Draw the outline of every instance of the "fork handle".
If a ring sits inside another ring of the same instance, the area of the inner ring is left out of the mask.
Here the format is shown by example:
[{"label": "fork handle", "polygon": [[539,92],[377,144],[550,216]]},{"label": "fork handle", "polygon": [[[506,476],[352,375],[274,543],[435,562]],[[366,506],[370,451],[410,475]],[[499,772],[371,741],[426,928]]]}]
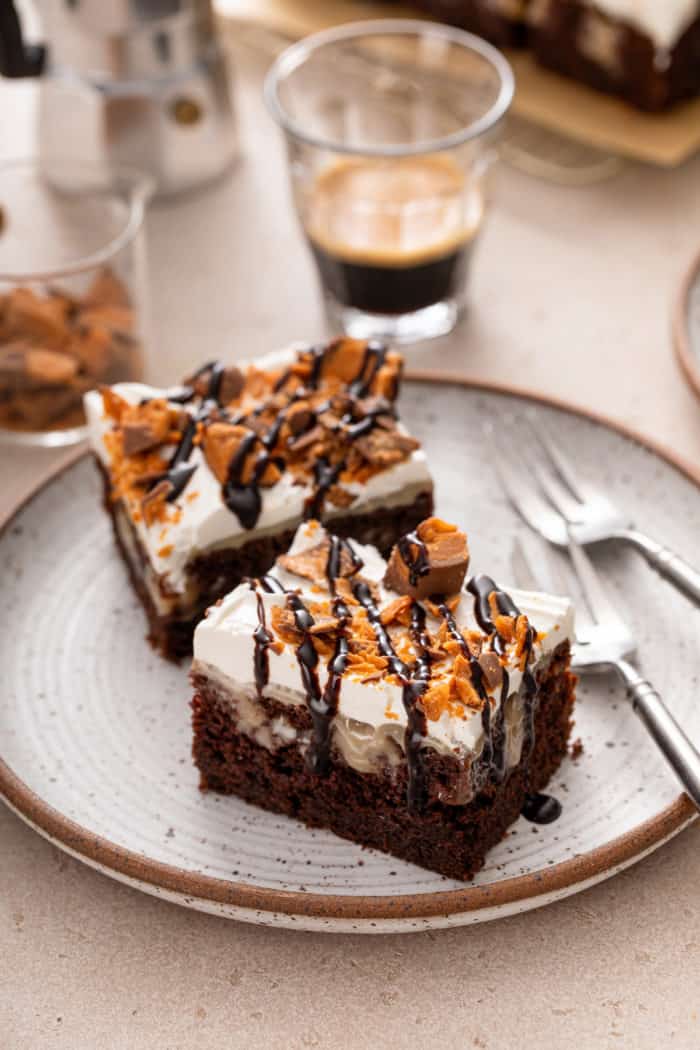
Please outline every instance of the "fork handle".
[{"label": "fork handle", "polygon": [[643,555],[649,565],[663,577],[700,607],[700,573],[670,549],[660,544],[643,533],[636,530],[624,530],[617,534],[619,538],[629,543]]},{"label": "fork handle", "polygon": [[628,697],[632,702],[633,709],[641,720],[675,773],[695,807],[700,811],[700,754],[673,717],[652,685],[628,662],[621,660],[615,664],[626,686]]}]

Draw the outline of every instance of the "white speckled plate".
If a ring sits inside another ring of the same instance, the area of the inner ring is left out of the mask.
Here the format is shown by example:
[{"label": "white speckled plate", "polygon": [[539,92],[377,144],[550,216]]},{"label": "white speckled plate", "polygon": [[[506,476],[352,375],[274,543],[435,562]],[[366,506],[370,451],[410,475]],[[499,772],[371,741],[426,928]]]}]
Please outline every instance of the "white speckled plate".
[{"label": "white speckled plate", "polygon": [[[134,886],[185,905],[252,922],[329,931],[406,931],[476,922],[542,905],[594,884],[647,854],[689,822],[694,812],[611,680],[587,680],[580,691],[574,736],[581,736],[585,752],[575,763],[567,758],[550,789],[563,801],[563,816],[554,824],[538,827],[520,819],[472,883],[462,884],[251,807],[236,799],[200,794],[191,760],[187,672],[162,662],[144,640],[145,623],[113,544],[93,464],[83,457],[41,487],[9,520],[0,539],[0,791],[10,805],[41,833],[88,864]],[[439,513],[468,527],[473,565],[507,584],[511,537],[521,528],[492,476],[484,450],[483,421],[526,405],[517,394],[424,378],[405,384],[401,413],[425,444],[436,476]],[[700,494],[692,472],[604,423],[540,402],[540,409],[565,450],[647,529],[695,561],[700,524]],[[698,614],[631,553],[611,547],[596,552],[600,565],[622,591],[640,641],[641,664],[693,738],[700,739]]]}]

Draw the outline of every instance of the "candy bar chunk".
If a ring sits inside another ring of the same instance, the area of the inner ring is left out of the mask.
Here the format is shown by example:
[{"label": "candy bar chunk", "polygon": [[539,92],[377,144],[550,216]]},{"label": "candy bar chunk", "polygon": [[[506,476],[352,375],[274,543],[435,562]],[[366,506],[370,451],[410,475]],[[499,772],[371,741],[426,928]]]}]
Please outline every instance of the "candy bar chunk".
[{"label": "candy bar chunk", "polygon": [[388,564],[384,584],[393,591],[421,600],[434,595],[453,595],[461,590],[469,563],[469,552],[466,535],[455,526],[433,516],[419,524],[414,532],[402,537],[393,549]]}]

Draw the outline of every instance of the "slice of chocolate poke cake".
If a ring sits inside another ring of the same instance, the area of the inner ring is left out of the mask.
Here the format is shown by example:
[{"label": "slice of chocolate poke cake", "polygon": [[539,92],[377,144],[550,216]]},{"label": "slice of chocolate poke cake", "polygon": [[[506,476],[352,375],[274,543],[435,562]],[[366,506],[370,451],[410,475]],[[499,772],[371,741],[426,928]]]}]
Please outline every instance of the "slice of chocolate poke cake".
[{"label": "slice of chocolate poke cake", "polygon": [[430,517],[398,541],[387,562],[375,548],[333,535],[315,520],[300,526],[290,550],[267,575],[245,581],[209,611],[194,633],[193,753],[203,788],[231,794],[460,880],[481,868],[486,854],[557,769],[566,753],[576,681],[569,669],[573,616],[569,600],[542,594],[502,590],[486,575],[471,576],[464,585],[469,559],[466,536],[454,526]]}]

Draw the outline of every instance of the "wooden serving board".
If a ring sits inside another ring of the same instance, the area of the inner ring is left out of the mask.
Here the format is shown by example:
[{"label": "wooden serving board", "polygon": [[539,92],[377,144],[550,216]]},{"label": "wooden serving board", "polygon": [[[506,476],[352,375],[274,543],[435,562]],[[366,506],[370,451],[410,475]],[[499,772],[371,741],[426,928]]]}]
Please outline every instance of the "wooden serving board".
[{"label": "wooden serving board", "polygon": [[[512,52],[507,53],[515,72],[517,85],[513,108],[515,114],[551,131],[599,149],[665,167],[676,167],[700,148],[700,99],[680,105],[667,114],[653,115],[640,112],[621,101],[594,91],[585,86],[539,68],[528,52]],[[230,29],[235,33],[235,21],[257,26],[287,38],[298,38],[326,27],[360,19],[382,17],[422,17],[404,4],[367,3],[362,0],[216,0],[217,11],[232,23]]]}]

